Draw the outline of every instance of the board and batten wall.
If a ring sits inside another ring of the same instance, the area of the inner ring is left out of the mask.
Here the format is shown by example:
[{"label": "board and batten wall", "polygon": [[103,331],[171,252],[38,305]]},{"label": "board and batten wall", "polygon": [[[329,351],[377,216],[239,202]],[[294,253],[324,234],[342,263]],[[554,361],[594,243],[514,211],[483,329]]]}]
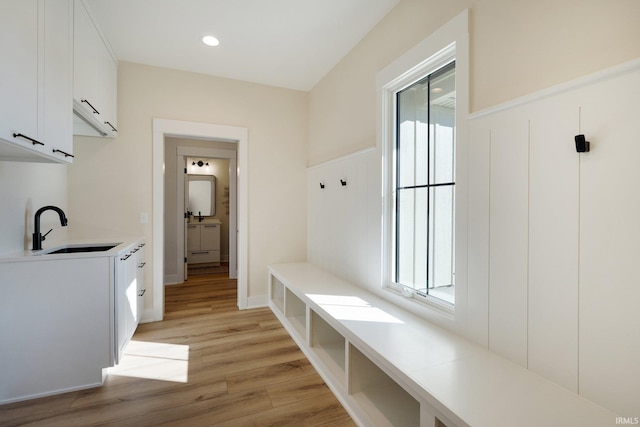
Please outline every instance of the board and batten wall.
[{"label": "board and batten wall", "polygon": [[[470,116],[469,125],[468,285],[469,293],[466,322],[438,322],[443,326],[463,335],[520,365],[622,415],[637,416],[640,405],[640,289],[637,268],[638,243],[640,239],[640,191],[636,188],[640,180],[640,129],[636,123],[640,115],[640,60]],[[308,260],[384,297],[387,292],[381,289],[381,247],[382,211],[381,152],[377,149],[368,149],[308,168]],[[574,136],[583,133],[591,143],[591,152],[578,154],[574,144]],[[425,317],[423,308],[414,303],[410,310]]]}]

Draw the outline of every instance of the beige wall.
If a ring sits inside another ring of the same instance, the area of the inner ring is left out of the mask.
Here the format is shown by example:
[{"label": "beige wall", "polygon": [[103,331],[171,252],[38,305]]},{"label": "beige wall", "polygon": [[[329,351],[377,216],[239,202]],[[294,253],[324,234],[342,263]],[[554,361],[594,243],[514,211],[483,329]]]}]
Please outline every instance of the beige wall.
[{"label": "beige wall", "polygon": [[77,223],[69,213],[67,206],[67,167],[63,165],[17,162],[8,162],[0,161],[0,222],[2,229],[0,236],[0,253],[27,250],[31,250],[34,216],[35,212],[43,206],[52,205],[59,207],[65,211],[69,220],[69,226],[61,227],[58,215],[54,212],[46,211],[41,217],[41,230],[44,235],[49,229],[53,229],[43,244],[44,248],[55,246],[59,242],[64,241],[69,230],[75,228]]},{"label": "beige wall", "polygon": [[[118,138],[112,140],[77,138],[75,146],[76,161],[69,169],[69,215],[83,225],[77,235],[142,235],[152,244],[152,161],[152,118],[158,118],[202,122],[245,127],[249,129],[248,162],[245,172],[248,177],[249,221],[248,288],[250,297],[267,295],[267,265],[274,262],[305,259],[306,255],[306,170],[307,93],[191,73],[120,62],[118,78]],[[149,224],[140,224],[141,212],[149,213]],[[150,294],[146,301],[147,310],[153,298]]]},{"label": "beige wall", "polygon": [[341,62],[314,87],[309,96],[309,163],[313,165],[361,149],[375,146],[376,115],[375,78],[377,72],[466,8],[470,8],[470,110],[474,112],[635,58],[640,57],[640,26],[636,24],[640,11],[640,3],[636,0],[614,0],[605,2],[598,0],[543,0],[531,2],[506,0],[402,0]]}]

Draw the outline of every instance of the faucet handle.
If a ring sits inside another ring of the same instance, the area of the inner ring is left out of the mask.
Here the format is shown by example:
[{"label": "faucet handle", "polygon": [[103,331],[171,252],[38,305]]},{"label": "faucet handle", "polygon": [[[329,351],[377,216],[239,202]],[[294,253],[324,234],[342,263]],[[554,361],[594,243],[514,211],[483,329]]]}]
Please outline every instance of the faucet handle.
[{"label": "faucet handle", "polygon": [[42,234],[41,241],[44,241],[46,237],[52,230],[51,228],[48,232],[43,235]]}]

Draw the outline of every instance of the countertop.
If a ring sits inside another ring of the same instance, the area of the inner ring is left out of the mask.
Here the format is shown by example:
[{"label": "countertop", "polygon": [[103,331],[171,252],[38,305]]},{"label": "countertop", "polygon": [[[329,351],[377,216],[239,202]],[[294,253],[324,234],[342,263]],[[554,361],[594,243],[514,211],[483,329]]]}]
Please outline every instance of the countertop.
[{"label": "countertop", "polygon": [[[47,248],[45,242],[43,250],[38,251],[28,250],[0,253],[0,263],[17,262],[23,262],[64,259],[81,258],[108,257],[117,256],[125,253],[134,245],[143,243],[144,238],[138,237],[122,237],[120,238],[100,238],[72,239]],[[102,246],[116,244],[113,248],[105,251],[87,252],[52,254],[49,253],[64,247],[71,246]]]}]

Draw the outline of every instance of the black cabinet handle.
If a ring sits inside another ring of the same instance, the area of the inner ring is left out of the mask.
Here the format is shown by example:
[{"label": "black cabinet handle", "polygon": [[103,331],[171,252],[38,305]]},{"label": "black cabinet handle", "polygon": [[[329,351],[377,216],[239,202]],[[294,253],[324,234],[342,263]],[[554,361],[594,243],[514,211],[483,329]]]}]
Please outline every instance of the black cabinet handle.
[{"label": "black cabinet handle", "polygon": [[111,127],[112,131],[117,132],[118,132],[117,130],[110,122],[106,121],[103,123],[107,125],[110,127]]},{"label": "black cabinet handle", "polygon": [[81,102],[83,102],[87,104],[92,109],[94,114],[99,114],[98,110],[88,101],[86,99],[82,99]]},{"label": "black cabinet handle", "polygon": [[131,254],[128,254],[126,255],[122,258],[120,259],[123,261],[127,260],[130,256],[131,258]]},{"label": "black cabinet handle", "polygon": [[34,145],[38,144],[44,146],[45,144],[39,141],[29,137],[23,134],[19,133],[13,133],[13,137],[16,138],[20,137],[30,141]]},{"label": "black cabinet handle", "polygon": [[56,153],[56,152],[59,153],[63,154],[66,157],[70,157],[74,158],[74,155],[68,153],[58,149],[53,149],[53,152]]},{"label": "black cabinet handle", "polygon": [[147,289],[143,289],[143,291],[142,289],[138,295],[139,296],[143,296],[145,294],[146,290]]},{"label": "black cabinet handle", "polygon": [[144,267],[146,264],[146,262],[142,262],[139,266],[138,264],[138,268],[144,268]]}]

